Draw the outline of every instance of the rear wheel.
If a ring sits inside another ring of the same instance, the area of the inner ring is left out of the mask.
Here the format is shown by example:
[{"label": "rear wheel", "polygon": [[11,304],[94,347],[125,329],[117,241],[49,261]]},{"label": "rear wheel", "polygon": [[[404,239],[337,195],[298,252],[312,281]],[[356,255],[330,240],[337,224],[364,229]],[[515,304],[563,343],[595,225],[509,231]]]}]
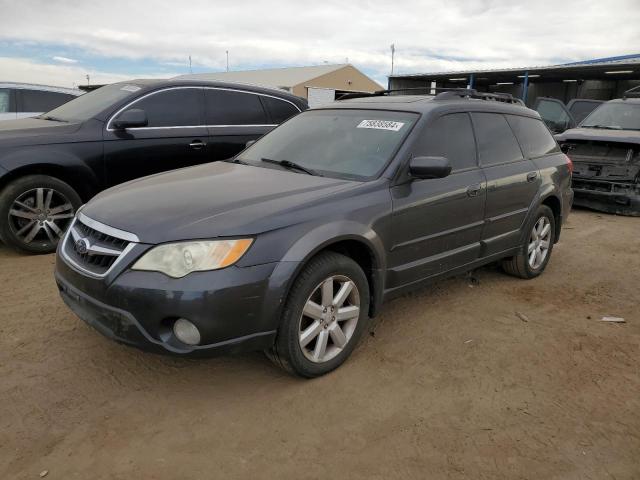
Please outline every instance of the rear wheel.
[{"label": "rear wheel", "polygon": [[79,196],[72,187],[60,180],[46,175],[31,175],[17,179],[6,186],[0,194],[0,238],[5,244],[23,252],[34,253],[49,253],[55,251],[58,242],[64,233],[82,202]]},{"label": "rear wheel", "polygon": [[357,263],[348,257],[332,252],[327,252],[319,255],[310,261],[295,281],[286,302],[275,345],[267,355],[279,366],[292,373],[309,378],[322,375],[336,368],[344,362],[352,352],[368,321],[369,299],[369,287],[365,274]]},{"label": "rear wheel", "polygon": [[551,209],[545,205],[541,205],[535,215],[533,221],[529,226],[529,233],[518,255],[504,260],[502,266],[507,273],[521,278],[528,279],[536,277],[543,272],[550,258],[552,252],[555,236],[555,218]]}]

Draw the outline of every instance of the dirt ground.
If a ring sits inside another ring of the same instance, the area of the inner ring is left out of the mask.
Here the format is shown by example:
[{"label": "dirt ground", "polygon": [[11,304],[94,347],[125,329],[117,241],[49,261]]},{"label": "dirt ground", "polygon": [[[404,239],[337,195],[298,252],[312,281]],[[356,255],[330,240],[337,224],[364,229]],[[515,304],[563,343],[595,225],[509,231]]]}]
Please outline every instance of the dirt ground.
[{"label": "dirt ground", "polygon": [[[52,275],[54,256],[24,256],[0,248],[0,479],[36,479],[46,469],[48,479],[211,479],[216,478],[491,479],[640,479],[640,220],[576,210],[570,218],[544,276],[529,282],[506,276],[493,266],[474,272],[477,283],[463,276],[387,303],[369,334],[344,366],[326,377],[310,381],[295,379],[275,368],[260,353],[204,360],[189,360],[152,355],[110,342],[76,318],[59,299]],[[600,322],[604,315],[625,317],[624,325]]]}]

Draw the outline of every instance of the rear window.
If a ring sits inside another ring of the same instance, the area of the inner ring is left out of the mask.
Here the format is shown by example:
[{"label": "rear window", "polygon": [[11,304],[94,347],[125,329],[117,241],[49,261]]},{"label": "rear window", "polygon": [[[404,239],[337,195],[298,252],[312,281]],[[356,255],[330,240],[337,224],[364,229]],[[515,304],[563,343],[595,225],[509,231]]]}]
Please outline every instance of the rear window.
[{"label": "rear window", "polygon": [[472,113],[473,123],[476,135],[479,156],[481,165],[486,166],[507,163],[524,159],[518,143],[510,127],[503,115],[491,113]]},{"label": "rear window", "polygon": [[527,157],[532,158],[552,153],[556,153],[560,151],[559,147],[549,131],[542,121],[533,118],[511,115],[506,116]]},{"label": "rear window", "polygon": [[272,97],[260,96],[265,106],[271,117],[271,121],[277,124],[281,123],[299,112],[299,110],[292,104],[283,100]]},{"label": "rear window", "polygon": [[207,124],[212,126],[221,125],[263,125],[268,123],[264,109],[259,96],[255,94],[229,90],[205,89],[206,103],[206,112]]},{"label": "rear window", "polygon": [[75,98],[73,95],[55,92],[35,90],[18,89],[18,102],[21,112],[47,112]]}]

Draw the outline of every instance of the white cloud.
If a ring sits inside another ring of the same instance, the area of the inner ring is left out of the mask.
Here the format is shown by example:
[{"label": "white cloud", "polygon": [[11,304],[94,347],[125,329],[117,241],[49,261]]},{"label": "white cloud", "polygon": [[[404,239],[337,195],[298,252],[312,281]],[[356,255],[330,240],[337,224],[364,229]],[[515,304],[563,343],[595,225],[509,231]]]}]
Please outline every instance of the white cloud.
[{"label": "white cloud", "polygon": [[167,75],[142,75],[138,74],[126,75],[97,71],[92,69],[88,70],[78,66],[69,65],[44,64],[24,59],[5,57],[0,57],[0,72],[3,72],[3,80],[8,80],[20,82],[46,84],[52,86],[75,87],[81,84],[86,84],[86,75],[89,74],[91,83],[98,84],[111,83],[136,78],[164,77]]},{"label": "white cloud", "polygon": [[472,67],[493,68],[549,64],[561,59],[574,60],[630,53],[640,45],[640,11],[637,0],[550,0],[528,1],[466,0],[449,2],[416,0],[397,1],[371,0],[364,2],[289,0],[274,2],[235,1],[226,3],[192,0],[188,3],[146,0],[77,3],[71,0],[24,0],[14,3],[5,0],[0,40],[58,44],[83,50],[96,55],[187,64],[188,55],[192,56],[194,65],[202,65],[214,70],[223,70],[225,63],[225,50],[229,50],[231,69],[252,65],[296,65],[344,62],[346,57],[355,65],[373,72],[376,78],[383,81],[390,68],[389,44],[396,44],[396,72],[457,70]]},{"label": "white cloud", "polygon": [[57,62],[68,64],[74,64],[78,63],[78,60],[66,57],[60,56],[53,56],[52,59]]}]

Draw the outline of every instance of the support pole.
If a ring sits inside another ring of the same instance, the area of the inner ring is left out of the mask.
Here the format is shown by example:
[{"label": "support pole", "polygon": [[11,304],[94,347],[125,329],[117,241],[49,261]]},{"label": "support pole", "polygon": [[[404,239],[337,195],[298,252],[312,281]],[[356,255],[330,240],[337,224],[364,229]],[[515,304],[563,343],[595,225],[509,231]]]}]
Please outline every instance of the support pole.
[{"label": "support pole", "polygon": [[530,72],[526,71],[524,76],[523,87],[521,98],[526,105],[528,91],[529,81],[529,73]]},{"label": "support pole", "polygon": [[470,74],[469,76],[469,80],[467,88],[469,89],[473,89],[474,87],[474,83],[475,77],[474,79],[474,74]]}]

